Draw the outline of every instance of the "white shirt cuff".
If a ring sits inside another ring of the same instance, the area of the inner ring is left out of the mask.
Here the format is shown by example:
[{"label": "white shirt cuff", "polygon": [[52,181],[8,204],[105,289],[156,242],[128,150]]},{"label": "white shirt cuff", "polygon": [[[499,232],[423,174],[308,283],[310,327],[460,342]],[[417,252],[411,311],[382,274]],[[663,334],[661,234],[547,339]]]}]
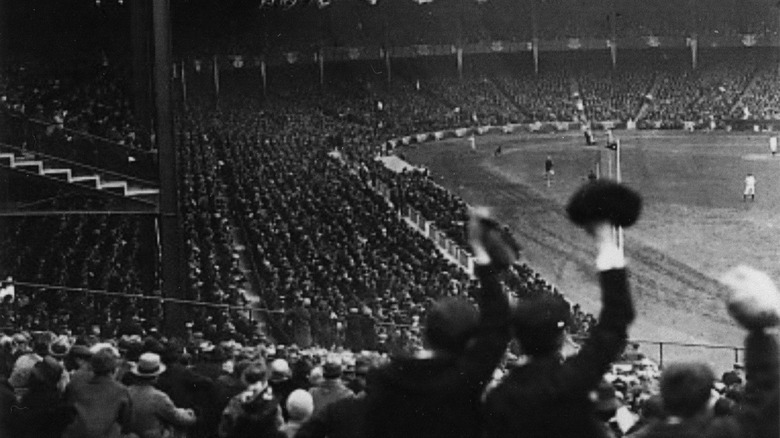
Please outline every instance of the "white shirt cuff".
[{"label": "white shirt cuff", "polygon": [[624,255],[622,251],[618,247],[611,243],[607,243],[600,247],[596,260],[596,266],[599,271],[606,271],[614,269],[623,269],[626,265]]}]

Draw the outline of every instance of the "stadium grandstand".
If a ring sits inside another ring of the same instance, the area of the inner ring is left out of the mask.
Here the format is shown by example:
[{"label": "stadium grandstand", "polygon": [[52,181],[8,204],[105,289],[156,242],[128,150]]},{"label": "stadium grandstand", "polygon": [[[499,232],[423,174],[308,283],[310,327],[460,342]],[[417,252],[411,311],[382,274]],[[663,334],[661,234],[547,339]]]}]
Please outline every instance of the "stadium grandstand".
[{"label": "stadium grandstand", "polygon": [[0,438],[477,437],[780,437],[780,353],[777,341],[780,305],[777,227],[780,223],[780,158],[780,5],[761,0],[0,0]]}]

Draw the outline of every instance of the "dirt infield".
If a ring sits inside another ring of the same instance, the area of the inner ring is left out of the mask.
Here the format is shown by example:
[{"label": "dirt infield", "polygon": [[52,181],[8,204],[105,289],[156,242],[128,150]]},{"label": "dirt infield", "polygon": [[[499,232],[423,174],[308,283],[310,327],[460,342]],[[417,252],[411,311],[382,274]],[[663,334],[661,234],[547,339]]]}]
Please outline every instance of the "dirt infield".
[{"label": "dirt infield", "polygon": [[[640,224],[626,232],[626,248],[639,317],[630,334],[634,339],[741,346],[743,332],[732,324],[723,305],[724,292],[715,280],[726,268],[748,263],[780,280],[780,235],[780,157],[770,158],[767,135],[639,132],[617,134],[622,141],[623,180],[644,195],[646,205]],[[574,301],[593,313],[599,310],[599,299],[593,264],[594,252],[586,235],[569,223],[562,208],[569,196],[585,179],[598,160],[605,175],[613,153],[603,148],[584,147],[581,136],[572,134],[535,136],[497,135],[478,138],[478,153],[470,151],[466,139],[454,139],[405,148],[402,152],[410,162],[428,167],[442,185],[463,197],[469,204],[490,206],[500,220],[510,225],[524,243],[527,261]],[[720,371],[733,365],[734,350],[665,347],[665,360],[705,359],[715,363]],[[756,202],[743,202],[744,177],[750,171],[758,178]],[[549,188],[544,177],[544,160],[549,154],[555,163],[555,176]],[[650,356],[658,358],[657,346],[644,346]],[[492,152],[501,144],[503,154],[496,158]]]}]

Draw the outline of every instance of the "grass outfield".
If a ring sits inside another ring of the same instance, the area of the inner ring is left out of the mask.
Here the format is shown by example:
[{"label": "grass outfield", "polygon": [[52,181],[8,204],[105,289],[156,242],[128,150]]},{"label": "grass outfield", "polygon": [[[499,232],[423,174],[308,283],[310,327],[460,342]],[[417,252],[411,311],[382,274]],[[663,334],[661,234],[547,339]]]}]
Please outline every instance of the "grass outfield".
[{"label": "grass outfield", "polygon": [[[723,306],[724,292],[715,280],[726,268],[745,263],[765,271],[780,282],[780,156],[771,159],[767,134],[688,133],[684,132],[617,132],[622,142],[623,181],[644,194],[645,210],[639,224],[626,232],[626,247],[639,316],[630,333],[634,339],[742,346],[743,332],[732,323]],[[527,261],[575,302],[594,313],[600,307],[590,240],[567,221],[563,208],[570,194],[585,181],[588,171],[600,158],[604,175],[611,152],[603,148],[584,147],[582,135],[493,135],[477,138],[478,152],[470,152],[467,139],[453,139],[404,148],[402,152],[410,162],[428,167],[441,184],[464,198],[470,204],[491,206],[499,220],[510,225],[525,244]],[[734,363],[733,350],[702,349],[665,346],[664,360],[705,359],[715,363],[720,372]],[[743,180],[749,171],[757,177],[756,202],[742,202]],[[556,177],[548,189],[543,175],[545,156],[552,156]],[[658,359],[658,348],[646,344],[644,351]],[[492,156],[499,144],[504,151],[501,157]]]}]

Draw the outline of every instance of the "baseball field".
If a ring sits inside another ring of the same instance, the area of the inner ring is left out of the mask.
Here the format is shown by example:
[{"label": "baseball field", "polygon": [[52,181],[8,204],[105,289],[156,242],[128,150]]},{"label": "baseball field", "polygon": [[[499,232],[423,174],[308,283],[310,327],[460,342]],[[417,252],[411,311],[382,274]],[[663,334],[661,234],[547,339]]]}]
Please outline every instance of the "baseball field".
[{"label": "baseball field", "polygon": [[[725,292],[716,280],[728,268],[744,263],[764,271],[780,282],[780,158],[769,154],[769,134],[656,132],[620,132],[622,181],[642,194],[646,205],[638,225],[626,231],[626,248],[638,317],[629,335],[638,341],[706,344],[726,347],[742,345],[744,333],[730,320],[723,303]],[[570,194],[587,180],[588,173],[599,161],[602,177],[614,171],[615,152],[605,149],[603,136],[598,147],[586,147],[580,133],[559,134],[490,135],[477,138],[477,152],[472,151],[465,137],[407,147],[401,151],[409,162],[429,168],[437,181],[472,205],[490,206],[496,218],[510,226],[524,245],[526,261],[574,302],[596,315],[601,305],[593,262],[595,252],[587,235],[569,223],[563,209]],[[652,342],[642,342],[642,348],[650,357],[666,361],[703,359],[715,364],[718,372],[729,368],[742,356],[732,348],[696,347],[667,344],[661,349]],[[743,201],[744,178],[750,172],[757,178],[756,201]],[[547,155],[553,159],[555,174],[548,187],[543,168]],[[493,153],[500,145],[503,153],[496,157]]]}]

